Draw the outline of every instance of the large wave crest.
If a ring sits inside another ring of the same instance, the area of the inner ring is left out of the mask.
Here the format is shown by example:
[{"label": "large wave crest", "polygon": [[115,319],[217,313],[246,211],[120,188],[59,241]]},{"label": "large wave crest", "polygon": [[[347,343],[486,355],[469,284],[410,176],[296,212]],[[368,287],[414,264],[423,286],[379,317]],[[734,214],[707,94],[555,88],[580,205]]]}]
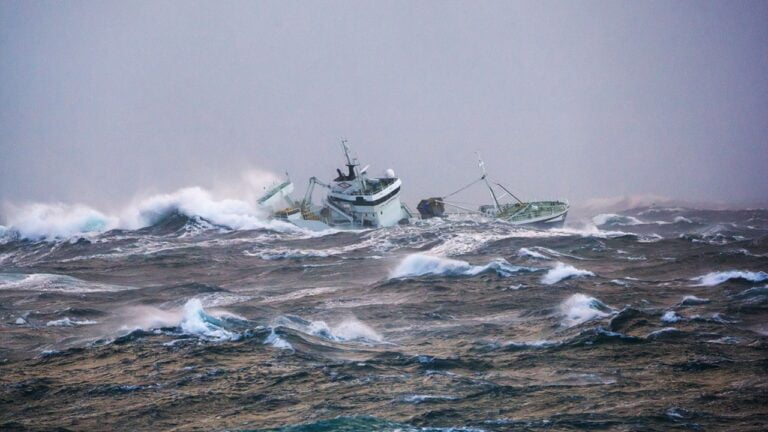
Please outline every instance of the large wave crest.
[{"label": "large wave crest", "polygon": [[235,230],[256,229],[269,229],[281,231],[298,230],[293,225],[269,219],[268,211],[259,207],[256,202],[264,187],[278,179],[274,175],[263,172],[260,176],[244,175],[240,187],[221,188],[215,193],[201,187],[186,187],[171,193],[153,195],[142,199],[135,199],[116,214],[109,214],[82,204],[46,203],[5,204],[6,226],[0,229],[1,236],[35,240],[65,239],[102,233],[114,229],[138,229],[151,226],[176,213],[191,217],[201,218],[213,224]]}]

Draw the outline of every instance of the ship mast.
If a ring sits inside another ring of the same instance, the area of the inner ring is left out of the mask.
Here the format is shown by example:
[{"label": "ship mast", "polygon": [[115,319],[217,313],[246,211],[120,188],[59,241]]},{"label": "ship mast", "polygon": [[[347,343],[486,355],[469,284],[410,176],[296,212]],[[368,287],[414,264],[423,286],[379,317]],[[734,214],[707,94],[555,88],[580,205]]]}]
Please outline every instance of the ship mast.
[{"label": "ship mast", "polygon": [[500,205],[491,185],[488,180],[485,168],[484,161],[482,160],[479,152],[475,152],[478,158],[478,164],[481,170],[482,174],[481,178],[485,183],[488,189],[493,200],[494,204],[497,214],[501,213],[500,212]]},{"label": "ship mast", "polygon": [[347,166],[350,172],[350,173],[354,173],[355,180],[360,181],[362,191],[365,192],[367,188],[367,183],[364,177],[360,173],[358,168],[359,164],[357,160],[351,156],[351,151],[348,145],[346,139],[342,139],[341,142],[344,153],[347,160]]}]

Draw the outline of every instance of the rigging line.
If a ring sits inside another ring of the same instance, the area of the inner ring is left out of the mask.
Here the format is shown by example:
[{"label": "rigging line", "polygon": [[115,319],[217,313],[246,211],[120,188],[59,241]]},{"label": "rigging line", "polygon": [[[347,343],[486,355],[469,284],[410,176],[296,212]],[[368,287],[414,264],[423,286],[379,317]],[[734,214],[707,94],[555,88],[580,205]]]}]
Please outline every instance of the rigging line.
[{"label": "rigging line", "polygon": [[444,204],[457,204],[475,206],[479,206],[483,204],[478,204],[478,203],[459,201],[452,200],[450,201],[446,201],[441,199],[438,201]]},{"label": "rigging line", "polygon": [[444,199],[447,198],[456,194],[483,180],[484,180],[485,176],[482,177],[452,193],[447,195],[443,197],[440,198]]},{"label": "rigging line", "polygon": [[502,188],[505,192],[511,196],[520,203],[523,204],[523,201],[521,200],[516,196],[508,190],[500,183],[497,183],[495,184]]},{"label": "rigging line", "polygon": [[483,214],[480,212],[475,210],[469,209],[453,204],[447,203],[443,203],[446,205],[464,210],[471,213],[478,214]]}]

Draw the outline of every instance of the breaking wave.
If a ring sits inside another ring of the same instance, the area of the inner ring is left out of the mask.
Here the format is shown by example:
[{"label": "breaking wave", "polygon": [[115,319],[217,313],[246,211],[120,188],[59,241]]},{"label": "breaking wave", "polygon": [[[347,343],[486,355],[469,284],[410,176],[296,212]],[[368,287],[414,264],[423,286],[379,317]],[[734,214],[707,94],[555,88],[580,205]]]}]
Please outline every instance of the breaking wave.
[{"label": "breaking wave", "polygon": [[45,326],[54,327],[70,327],[84,325],[90,325],[97,324],[97,321],[87,320],[75,320],[68,318],[70,317],[66,317],[58,320],[48,321]]},{"label": "breaking wave", "polygon": [[61,238],[67,238],[94,233],[99,233],[115,228],[119,225],[119,218],[106,215],[89,207],[81,205],[51,204],[34,203],[20,207],[12,206],[7,208],[8,220],[8,225],[5,230],[5,235],[15,235],[21,238],[35,240]]},{"label": "breaking wave", "polygon": [[577,277],[581,277],[594,276],[594,273],[586,270],[578,269],[570,265],[567,265],[559,261],[556,266],[548,271],[542,278],[541,281],[543,284],[550,285],[560,282],[566,279]]},{"label": "breaking wave", "polygon": [[204,339],[221,341],[226,340],[237,340],[240,336],[239,334],[225,329],[222,319],[208,314],[203,308],[202,303],[198,298],[194,298],[187,301],[184,307],[184,316],[178,327],[185,333],[197,336]]},{"label": "breaking wave", "polygon": [[390,274],[390,278],[397,278],[427,276],[475,276],[486,272],[495,271],[499,276],[508,277],[515,273],[523,271],[534,271],[538,270],[526,267],[513,266],[505,260],[499,259],[493,261],[485,265],[472,265],[465,261],[438,257],[420,254],[412,254],[403,259],[400,263]]},{"label": "breaking wave", "polygon": [[615,214],[601,214],[592,218],[593,223],[597,226],[629,226],[643,224],[643,222],[636,218],[631,216]]},{"label": "breaking wave", "polygon": [[384,340],[381,335],[370,327],[355,318],[348,318],[335,325],[330,326],[324,321],[320,320],[316,321],[308,320],[292,315],[281,316],[274,320],[272,324],[273,328],[284,327],[292,329],[300,332],[336,342],[352,342],[375,343],[380,343]]},{"label": "breaking wave", "polygon": [[[19,206],[15,205],[7,205],[5,209],[6,225],[0,232],[5,237],[11,236],[32,240],[54,240],[99,234],[114,229],[138,229],[148,227],[161,222],[170,215],[179,214],[192,218],[201,218],[212,224],[235,230],[258,229],[268,229],[278,231],[301,231],[296,226],[287,223],[268,219],[268,211],[259,207],[253,191],[262,189],[256,187],[256,182],[252,182],[235,196],[245,196],[247,199],[218,198],[211,192],[200,187],[191,187],[180,189],[172,193],[154,195],[142,200],[136,200],[117,214],[107,214],[82,204],[44,203],[33,203]],[[258,181],[262,184],[267,184],[275,176],[266,175]]]},{"label": "breaking wave", "polygon": [[69,276],[43,273],[22,274],[20,273],[0,273],[0,290],[14,290],[27,291],[50,292],[81,293],[85,293],[111,291],[120,291],[133,288],[86,281]]},{"label": "breaking wave", "polygon": [[604,318],[613,314],[614,310],[596,298],[581,294],[574,294],[560,304],[560,312],[562,317],[561,322],[565,327],[571,327],[596,319]]},{"label": "breaking wave", "polygon": [[739,280],[756,283],[768,280],[768,273],[761,271],[756,272],[750,271],[741,271],[731,270],[733,271],[713,272],[691,279],[691,280],[700,282],[696,285],[703,286],[715,286],[730,280]]}]

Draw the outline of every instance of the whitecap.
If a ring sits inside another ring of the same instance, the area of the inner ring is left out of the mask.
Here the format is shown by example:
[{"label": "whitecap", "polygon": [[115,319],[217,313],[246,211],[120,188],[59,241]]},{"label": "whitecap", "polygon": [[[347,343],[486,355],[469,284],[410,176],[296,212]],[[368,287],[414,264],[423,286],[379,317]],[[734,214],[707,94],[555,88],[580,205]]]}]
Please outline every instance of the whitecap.
[{"label": "whitecap", "polygon": [[710,302],[710,300],[705,298],[700,298],[696,296],[692,295],[685,295],[680,303],[680,305],[685,306],[689,306],[705,304]]},{"label": "whitecap", "polygon": [[273,328],[270,333],[265,339],[263,343],[266,344],[271,345],[276,348],[283,350],[295,351],[292,345],[287,341],[282,338],[277,334]]},{"label": "whitecap", "polygon": [[299,259],[321,257],[327,257],[331,255],[328,251],[316,250],[287,249],[269,249],[257,252],[252,252],[246,251],[242,252],[247,256],[256,257],[266,260]]},{"label": "whitecap", "polygon": [[643,222],[638,219],[634,217],[630,216],[615,214],[600,214],[592,218],[593,223],[597,226],[627,226],[643,224]]},{"label": "whitecap", "polygon": [[551,347],[556,346],[560,344],[560,342],[553,341],[547,340],[536,340],[532,341],[510,341],[503,344],[503,348],[524,349],[535,349]]},{"label": "whitecap", "polygon": [[538,259],[542,259],[546,260],[550,258],[543,254],[531,249],[525,248],[520,248],[518,252],[518,256],[523,257]]},{"label": "whitecap", "polygon": [[431,275],[440,276],[474,276],[489,271],[495,271],[499,276],[507,277],[517,272],[526,271],[533,271],[537,270],[525,267],[514,266],[502,259],[495,260],[485,265],[472,265],[465,261],[438,257],[420,254],[412,254],[405,257],[390,274],[390,278],[414,277]]},{"label": "whitecap", "polygon": [[332,326],[321,320],[306,320],[297,316],[287,315],[276,318],[273,322],[273,328],[278,327],[284,327],[332,341],[337,342],[352,342],[375,343],[380,343],[384,340],[381,335],[369,326],[353,317],[349,317]]},{"label": "whitecap", "polygon": [[84,320],[80,321],[71,319],[69,317],[65,317],[65,318],[57,320],[50,321],[46,323],[46,326],[53,327],[71,327],[85,325],[90,325],[97,324],[97,321],[88,320]]},{"label": "whitecap", "polygon": [[558,262],[556,266],[548,271],[541,279],[542,284],[551,285],[566,279],[576,277],[580,277],[595,276],[592,272],[575,268],[575,267]]},{"label": "whitecap", "polygon": [[691,280],[699,282],[697,286],[714,286],[725,282],[729,280],[742,280],[755,283],[768,280],[768,273],[761,271],[756,272],[750,271],[744,271],[732,270],[730,271],[713,272],[691,279]]},{"label": "whitecap", "polygon": [[678,315],[675,311],[667,311],[662,315],[661,320],[662,322],[673,323],[677,322],[683,319],[682,318],[682,317]]},{"label": "whitecap", "polygon": [[565,327],[572,327],[592,320],[604,318],[613,314],[614,310],[596,298],[582,294],[574,294],[560,304],[560,312],[562,317],[561,322]]},{"label": "whitecap", "polygon": [[683,333],[678,329],[674,327],[667,327],[652,332],[647,335],[646,338],[651,340],[669,338]]},{"label": "whitecap", "polygon": [[17,233],[20,237],[31,240],[52,239],[63,239],[106,231],[117,226],[119,219],[115,217],[106,215],[85,205],[70,205],[59,203],[53,204],[33,203],[21,206],[8,205],[6,210],[8,225],[5,231]]},{"label": "whitecap", "polygon": [[192,298],[185,303],[184,308],[184,316],[179,326],[181,330],[185,333],[212,340],[236,340],[240,338],[238,334],[227,330],[222,327],[222,321],[218,318],[208,314],[203,308],[200,299]]},{"label": "whitecap", "polygon": [[19,273],[0,273],[0,290],[16,290],[48,292],[83,293],[109,291],[120,291],[132,288],[128,287],[84,281],[70,276],[42,273],[23,274]]}]

